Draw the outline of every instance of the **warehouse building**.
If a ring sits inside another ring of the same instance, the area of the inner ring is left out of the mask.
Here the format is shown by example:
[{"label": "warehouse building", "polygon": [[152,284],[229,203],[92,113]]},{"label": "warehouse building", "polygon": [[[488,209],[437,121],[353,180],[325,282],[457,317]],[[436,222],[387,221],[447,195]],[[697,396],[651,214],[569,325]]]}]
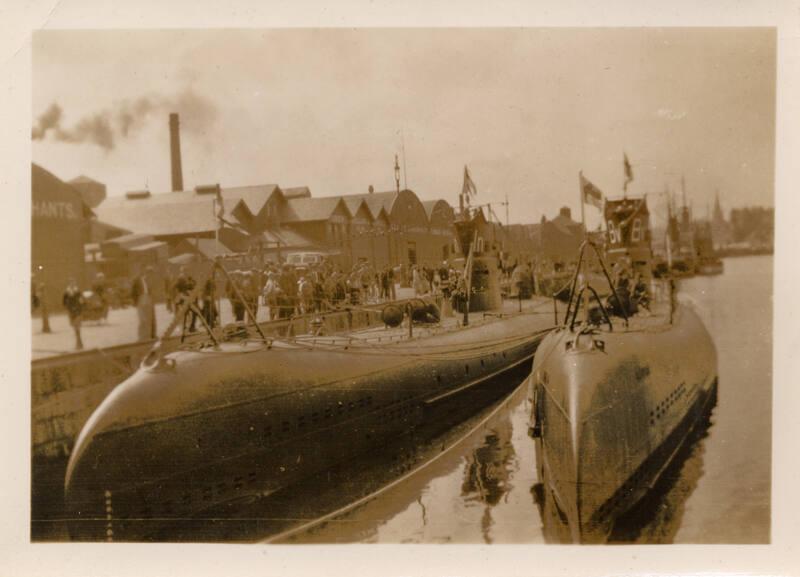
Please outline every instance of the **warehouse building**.
[{"label": "warehouse building", "polygon": [[36,164],[32,164],[32,238],[31,261],[33,280],[37,283],[45,283],[45,295],[49,308],[60,307],[61,297],[69,279],[74,278],[80,285],[86,282],[86,271],[84,255],[84,244],[88,238],[90,219],[93,213],[85,203],[79,191],[70,185]]}]

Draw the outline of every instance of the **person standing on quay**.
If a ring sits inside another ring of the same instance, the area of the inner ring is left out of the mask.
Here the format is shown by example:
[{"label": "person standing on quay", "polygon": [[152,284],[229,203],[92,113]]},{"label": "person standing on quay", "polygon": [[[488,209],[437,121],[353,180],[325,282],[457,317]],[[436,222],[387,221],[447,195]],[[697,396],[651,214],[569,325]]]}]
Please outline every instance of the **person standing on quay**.
[{"label": "person standing on quay", "polygon": [[243,279],[244,275],[242,271],[237,270],[230,273],[228,282],[226,284],[226,294],[229,299],[236,323],[245,321],[245,313],[246,313],[244,301]]},{"label": "person standing on quay", "polygon": [[264,300],[269,310],[269,320],[275,320],[278,315],[278,304],[281,291],[277,278],[278,275],[275,272],[271,271],[267,275],[268,279],[263,290]]},{"label": "person standing on quay", "polygon": [[142,341],[156,339],[156,330],[155,307],[152,292],[152,275],[153,269],[151,266],[147,266],[144,273],[136,277],[133,283],[131,291],[132,300],[137,308],[138,317],[139,321],[138,326],[138,340]]},{"label": "person standing on quay", "polygon": [[[188,274],[185,267],[181,267],[176,281],[174,287],[174,300],[173,307],[176,315],[183,305],[189,302],[190,298],[195,287],[196,283],[192,276]],[[185,328],[187,315],[191,315],[191,319],[189,332],[195,332],[197,314],[194,309],[185,311],[183,321],[183,327]],[[193,304],[195,304],[196,299],[192,299]]]},{"label": "person standing on quay", "polygon": [[81,335],[81,324],[84,301],[83,296],[74,278],[70,278],[63,296],[62,302],[69,315],[70,323],[75,333],[76,341],[76,350],[83,350],[83,345]]},{"label": "person standing on quay", "polygon": [[202,293],[202,314],[208,326],[212,328],[216,326],[218,314],[216,303],[216,283],[215,274],[212,273],[205,282]]}]

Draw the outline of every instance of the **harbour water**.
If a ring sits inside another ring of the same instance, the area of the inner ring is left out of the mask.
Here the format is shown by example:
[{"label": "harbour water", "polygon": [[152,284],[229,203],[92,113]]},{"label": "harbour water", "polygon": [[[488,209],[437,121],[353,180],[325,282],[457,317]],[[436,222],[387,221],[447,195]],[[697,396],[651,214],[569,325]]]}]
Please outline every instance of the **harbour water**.
[{"label": "harbour water", "polygon": [[[616,525],[611,540],[617,542],[656,543],[769,543],[770,519],[772,372],[772,256],[727,258],[724,275],[692,278],[681,282],[680,295],[696,307],[714,337],[719,355],[719,398],[708,426],[698,429],[649,496]],[[558,527],[544,527],[535,498],[536,468],[533,442],[527,435],[529,409],[524,386],[489,415],[476,416],[477,429],[430,466],[423,469],[355,509],[291,538],[294,543],[350,542],[409,543],[539,543],[560,541]]]}]

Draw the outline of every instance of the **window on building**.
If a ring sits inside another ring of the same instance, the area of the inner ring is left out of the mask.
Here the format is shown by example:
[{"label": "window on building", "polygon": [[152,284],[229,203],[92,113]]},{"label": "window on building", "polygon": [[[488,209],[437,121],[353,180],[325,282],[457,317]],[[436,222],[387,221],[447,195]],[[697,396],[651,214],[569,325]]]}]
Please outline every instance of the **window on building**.
[{"label": "window on building", "polygon": [[614,221],[610,219],[607,223],[608,235],[610,244],[620,243],[621,239],[619,237],[619,232]]},{"label": "window on building", "polygon": [[632,230],[631,235],[631,242],[639,242],[642,238],[642,224],[640,218],[635,218],[633,222]]},{"label": "window on building", "polygon": [[408,247],[407,245],[408,255],[408,261],[411,266],[417,264],[417,249],[415,241],[408,241]]}]

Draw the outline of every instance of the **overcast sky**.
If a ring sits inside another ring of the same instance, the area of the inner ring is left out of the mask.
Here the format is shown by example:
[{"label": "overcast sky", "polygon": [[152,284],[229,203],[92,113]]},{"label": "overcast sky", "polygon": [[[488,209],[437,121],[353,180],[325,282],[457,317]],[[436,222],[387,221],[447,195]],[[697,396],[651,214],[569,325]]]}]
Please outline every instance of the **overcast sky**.
[{"label": "overcast sky", "polygon": [[[647,193],[658,214],[665,187],[679,191],[681,174],[696,215],[704,216],[717,188],[724,207],[773,204],[775,81],[775,35],[770,29],[409,29],[221,31],[36,32],[33,49],[33,128],[55,103],[62,112],[57,125],[32,142],[33,160],[65,180],[83,174],[105,183],[111,196],[146,187],[155,192],[170,190],[168,111],[181,113],[184,187],[218,182],[225,186],[266,183],[310,187],[314,196],[365,192],[371,183],[378,191],[394,188],[393,161],[404,140],[407,185],[423,199],[444,198],[455,206],[466,163],[478,188],[477,203],[491,202],[503,221],[506,213],[499,204],[508,194],[511,222],[534,222],[568,204],[579,219],[578,171],[611,197],[622,194],[624,151],[629,157],[635,177],[628,194]],[[589,225],[597,221],[595,209],[588,207]]]}]

